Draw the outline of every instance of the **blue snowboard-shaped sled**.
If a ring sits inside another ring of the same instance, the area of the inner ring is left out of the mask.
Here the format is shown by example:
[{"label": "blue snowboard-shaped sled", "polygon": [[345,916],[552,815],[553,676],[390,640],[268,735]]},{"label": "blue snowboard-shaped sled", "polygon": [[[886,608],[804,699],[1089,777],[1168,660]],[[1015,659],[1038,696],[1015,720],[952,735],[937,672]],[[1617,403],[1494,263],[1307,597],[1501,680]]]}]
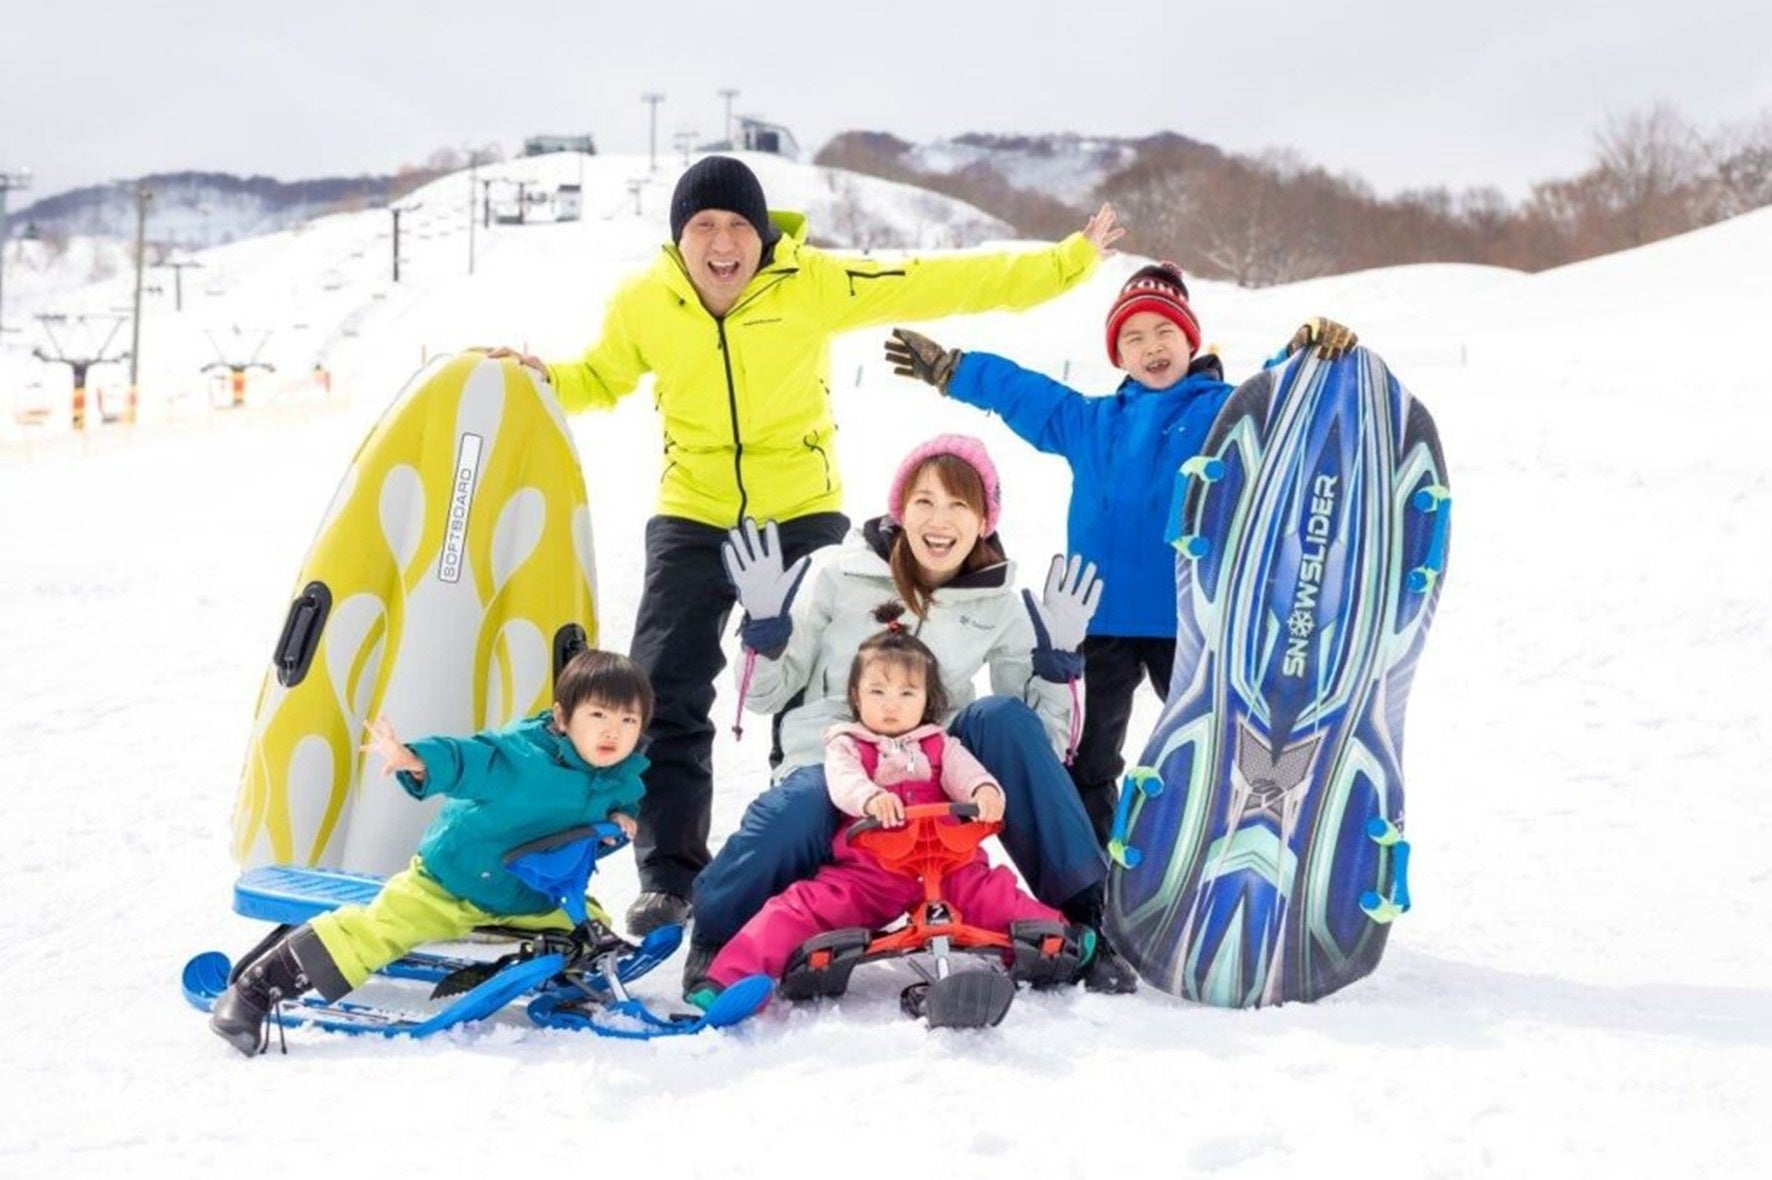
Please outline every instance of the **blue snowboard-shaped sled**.
[{"label": "blue snowboard-shaped sled", "polygon": [[[617,938],[589,915],[584,891],[598,859],[626,845],[625,837],[613,822],[573,828],[528,843],[507,853],[505,867],[532,888],[555,899],[575,924],[570,933],[497,929],[493,932],[522,940],[518,949],[495,960],[468,959],[426,950],[414,951],[379,970],[378,976],[436,984],[433,999],[450,998],[440,1010],[417,1012],[346,999],[329,1002],[309,994],[281,1003],[271,1014],[272,1023],[286,1027],[310,1026],[336,1032],[424,1037],[489,1017],[520,1001],[529,1019],[538,1026],[591,1031],[603,1036],[636,1039],[685,1034],[736,1024],[764,1006],[773,990],[773,980],[757,975],[734,983],[702,1014],[658,1014],[624,986],[660,964],[678,949],[683,929],[674,925],[655,929],[637,946]],[[235,910],[243,915],[278,923],[272,933],[235,966],[220,952],[205,952],[188,961],[180,979],[187,1003],[207,1012],[230,984],[233,974],[281,939],[294,925],[343,905],[366,905],[376,897],[383,883],[377,878],[335,870],[295,866],[265,866],[247,871],[235,884]]]},{"label": "blue snowboard-shaped sled", "polygon": [[1303,353],[1239,386],[1216,420],[1201,454],[1184,465],[1177,482],[1169,539],[1177,546],[1178,644],[1169,698],[1139,765],[1127,777],[1110,845],[1107,934],[1145,979],[1162,990],[1217,1005],[1243,1007],[1317,999],[1373,971],[1384,950],[1389,922],[1409,908],[1401,746],[1408,690],[1436,605],[1445,566],[1451,504],[1446,470],[1433,421],[1374,353],[1362,348],[1333,363]]}]

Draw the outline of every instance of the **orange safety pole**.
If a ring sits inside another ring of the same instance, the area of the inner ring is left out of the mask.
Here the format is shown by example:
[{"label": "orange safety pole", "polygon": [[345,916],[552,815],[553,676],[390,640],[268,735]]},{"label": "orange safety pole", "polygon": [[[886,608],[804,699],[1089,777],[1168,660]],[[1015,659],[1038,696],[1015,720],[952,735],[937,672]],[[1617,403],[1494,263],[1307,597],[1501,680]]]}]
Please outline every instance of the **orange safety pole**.
[{"label": "orange safety pole", "polygon": [[128,387],[126,401],[126,407],[124,419],[125,424],[132,425],[136,423],[138,407],[138,387],[132,382]]},{"label": "orange safety pole", "polygon": [[232,407],[237,408],[242,407],[245,401],[246,383],[245,369],[241,368],[230,369],[230,383],[232,399]]},{"label": "orange safety pole", "polygon": [[83,430],[85,426],[86,392],[83,381],[76,381],[73,388],[72,397],[72,428],[77,431]]}]

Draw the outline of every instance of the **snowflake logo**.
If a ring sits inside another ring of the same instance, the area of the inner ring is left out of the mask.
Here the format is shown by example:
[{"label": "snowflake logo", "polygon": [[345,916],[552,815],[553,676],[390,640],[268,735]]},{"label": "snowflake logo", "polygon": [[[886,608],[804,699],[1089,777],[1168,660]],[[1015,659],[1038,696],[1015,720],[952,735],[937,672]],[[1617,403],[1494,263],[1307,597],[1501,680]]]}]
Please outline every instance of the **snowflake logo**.
[{"label": "snowflake logo", "polygon": [[1309,613],[1302,609],[1296,609],[1291,614],[1288,621],[1288,629],[1293,637],[1302,639],[1308,637],[1314,629],[1314,623]]}]

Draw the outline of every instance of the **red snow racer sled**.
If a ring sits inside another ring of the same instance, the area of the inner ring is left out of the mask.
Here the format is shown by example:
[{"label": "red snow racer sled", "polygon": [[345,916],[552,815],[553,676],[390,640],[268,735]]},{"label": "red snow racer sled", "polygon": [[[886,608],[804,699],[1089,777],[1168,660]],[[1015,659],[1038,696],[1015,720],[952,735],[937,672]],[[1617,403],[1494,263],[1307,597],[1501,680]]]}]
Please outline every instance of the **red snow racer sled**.
[{"label": "red snow racer sled", "polygon": [[[855,822],[848,831],[852,846],[875,859],[884,869],[921,880],[924,899],[910,910],[904,922],[877,932],[858,927],[835,930],[807,940],[789,962],[779,988],[783,997],[794,1000],[842,995],[856,966],[877,960],[905,958],[923,979],[901,992],[901,1006],[909,1016],[926,1019],[931,1027],[988,1027],[1000,1023],[1014,998],[1017,981],[1039,987],[1075,981],[1084,954],[1069,930],[1058,922],[1018,921],[1006,933],[970,925],[941,891],[945,874],[972,862],[981,843],[1001,830],[1001,823],[977,821],[974,804],[938,803],[907,806],[903,826],[887,829],[872,817]],[[979,956],[988,961],[985,967],[955,970],[957,954]]]}]

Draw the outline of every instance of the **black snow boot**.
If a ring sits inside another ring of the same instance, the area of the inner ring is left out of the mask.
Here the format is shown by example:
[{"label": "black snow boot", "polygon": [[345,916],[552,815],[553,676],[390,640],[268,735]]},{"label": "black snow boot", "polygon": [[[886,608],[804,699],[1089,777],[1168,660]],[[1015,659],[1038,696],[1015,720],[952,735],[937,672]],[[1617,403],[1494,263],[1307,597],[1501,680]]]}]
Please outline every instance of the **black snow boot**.
[{"label": "black snow boot", "polygon": [[210,1029],[248,1057],[263,1052],[268,1043],[267,1019],[273,1006],[315,988],[329,1001],[343,996],[352,990],[312,929],[304,923],[245,967],[212,1007]]},{"label": "black snow boot", "polygon": [[1083,966],[1080,977],[1087,991],[1108,994],[1130,994],[1137,990],[1138,978],[1134,969],[1113,947],[1103,932],[1103,904],[1101,886],[1095,886],[1074,896],[1059,908],[1073,922],[1089,927],[1097,932],[1094,954]]},{"label": "black snow boot", "polygon": [[1138,977],[1134,969],[1113,947],[1103,934],[1098,931],[1093,956],[1082,970],[1081,979],[1087,991],[1109,994],[1130,994],[1138,989]]}]

